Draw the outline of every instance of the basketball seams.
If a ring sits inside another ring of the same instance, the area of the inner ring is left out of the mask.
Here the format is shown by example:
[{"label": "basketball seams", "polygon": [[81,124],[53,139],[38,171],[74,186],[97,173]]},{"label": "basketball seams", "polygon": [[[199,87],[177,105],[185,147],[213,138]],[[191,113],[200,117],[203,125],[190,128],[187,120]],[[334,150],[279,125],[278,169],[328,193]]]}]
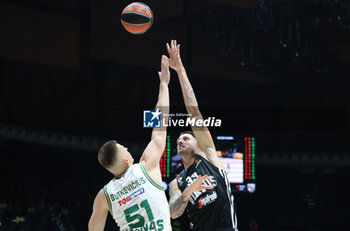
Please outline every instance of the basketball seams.
[{"label": "basketball seams", "polygon": [[137,24],[125,22],[124,20],[121,20],[123,24],[124,23],[126,25],[138,26],[142,26],[150,24],[150,22]]},{"label": "basketball seams", "polygon": [[142,25],[152,22],[152,18],[149,17],[145,15],[134,12],[126,12],[123,14],[130,14],[135,15],[133,14],[144,17],[145,18],[149,19],[149,22],[140,24],[136,24],[130,23],[122,19],[121,20],[126,23],[128,24],[137,25]]},{"label": "basketball seams", "polygon": [[[142,34],[146,32],[150,27],[150,26],[146,24],[147,25],[135,25],[124,23],[122,20],[122,24],[126,30],[126,26],[128,28],[127,31],[133,34]],[[149,22],[148,24],[150,24]]]},{"label": "basketball seams", "polygon": [[[146,5],[141,3],[141,4],[132,3],[123,10],[122,14],[125,13],[131,12],[132,13],[138,13],[146,16],[151,18],[152,16],[153,18],[153,13],[151,9]],[[145,10],[145,11],[143,10],[144,8]]]}]

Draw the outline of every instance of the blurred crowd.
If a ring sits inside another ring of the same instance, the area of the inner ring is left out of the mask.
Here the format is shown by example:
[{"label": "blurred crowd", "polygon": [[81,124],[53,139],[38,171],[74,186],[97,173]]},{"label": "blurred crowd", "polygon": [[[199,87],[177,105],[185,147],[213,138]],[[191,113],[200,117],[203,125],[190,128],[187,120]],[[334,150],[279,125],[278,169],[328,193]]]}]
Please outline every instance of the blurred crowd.
[{"label": "blurred crowd", "polygon": [[69,180],[62,182],[58,182],[53,180],[50,182],[41,182],[36,179],[29,180],[25,178],[5,178],[2,175],[0,184],[7,189],[0,191],[0,216],[9,218],[20,217],[32,217],[36,215],[39,216],[42,214],[49,215],[51,220],[56,216],[61,216],[62,223],[70,224],[78,230],[86,230],[88,219],[91,213],[93,198],[96,191],[86,181],[81,181],[73,182]]},{"label": "blurred crowd", "polygon": [[[62,158],[55,158],[58,156],[50,156],[50,160],[45,159],[40,155],[31,157],[20,156],[14,157],[2,155],[0,162],[0,231],[9,230],[87,230],[88,221],[92,211],[92,207],[94,198],[99,189],[108,181],[110,176],[108,174],[104,175],[103,169],[96,164],[97,160],[88,156],[85,159],[80,156],[68,156],[62,153]],[[49,164],[44,161],[48,161],[55,164]],[[18,229],[19,225],[23,228]]]}]

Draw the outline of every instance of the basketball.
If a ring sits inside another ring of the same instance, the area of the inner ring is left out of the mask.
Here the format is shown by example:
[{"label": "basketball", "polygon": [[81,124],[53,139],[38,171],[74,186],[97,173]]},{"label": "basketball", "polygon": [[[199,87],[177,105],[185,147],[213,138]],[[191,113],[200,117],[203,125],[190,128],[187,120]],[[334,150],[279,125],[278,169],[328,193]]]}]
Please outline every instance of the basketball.
[{"label": "basketball", "polygon": [[130,4],[125,7],[121,14],[121,22],[124,28],[129,32],[133,34],[142,34],[149,30],[151,28],[153,21],[153,13],[151,9],[145,4],[140,2],[135,2]]}]

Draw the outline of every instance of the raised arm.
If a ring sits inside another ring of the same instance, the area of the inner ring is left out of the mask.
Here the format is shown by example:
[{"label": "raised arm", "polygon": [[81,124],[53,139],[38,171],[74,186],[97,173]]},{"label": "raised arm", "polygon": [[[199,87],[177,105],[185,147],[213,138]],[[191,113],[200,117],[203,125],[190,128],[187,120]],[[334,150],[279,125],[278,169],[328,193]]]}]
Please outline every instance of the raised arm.
[{"label": "raised arm", "polygon": [[[176,40],[172,40],[170,46],[167,42],[167,50],[169,54],[169,63],[170,67],[174,69],[177,73],[181,87],[182,92],[187,112],[190,114],[191,119],[193,118],[203,120],[203,118],[199,109],[197,100],[191,84],[189,80],[185,69],[182,63],[180,53],[180,44],[177,44]],[[200,127],[192,127],[193,133],[195,134],[198,144],[199,148],[203,151],[202,155],[218,168],[225,169],[224,165],[221,162],[217,156],[215,146],[210,132],[207,127],[204,126]]]},{"label": "raised arm", "polygon": [[88,228],[89,231],[103,231],[105,226],[106,219],[108,214],[108,206],[103,190],[100,190],[96,197],[94,201],[93,207],[93,211],[89,221]]},{"label": "raised arm", "polygon": [[212,186],[203,185],[202,182],[203,181],[210,178],[206,174],[204,177],[200,176],[188,187],[182,192],[181,191],[178,187],[176,179],[175,179],[171,182],[169,186],[169,190],[170,200],[169,199],[170,214],[172,219],[175,219],[181,216],[184,212],[185,208],[186,208],[191,195],[194,192],[199,191],[203,189],[211,189],[214,187]]},{"label": "raised arm", "polygon": [[[162,155],[164,151],[166,143],[166,136],[167,134],[166,127],[161,126],[160,128],[153,128],[152,134],[151,136],[151,140],[144,151],[140,160],[140,161],[145,167],[148,172],[155,168],[159,168],[159,162]],[[168,86],[170,79],[169,65],[168,58],[163,55],[161,59],[161,71],[158,73],[160,81],[159,88],[158,101],[156,105],[156,109],[159,109],[162,113],[162,117],[166,117],[169,113],[169,93]]]}]

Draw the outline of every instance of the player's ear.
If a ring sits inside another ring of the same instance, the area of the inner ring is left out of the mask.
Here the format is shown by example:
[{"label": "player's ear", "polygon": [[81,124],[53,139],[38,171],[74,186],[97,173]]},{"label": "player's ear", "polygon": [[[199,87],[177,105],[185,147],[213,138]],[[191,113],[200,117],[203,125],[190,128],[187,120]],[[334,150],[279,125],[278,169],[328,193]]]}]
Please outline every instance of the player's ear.
[{"label": "player's ear", "polygon": [[123,166],[128,166],[129,164],[129,159],[125,157],[123,157]]}]

